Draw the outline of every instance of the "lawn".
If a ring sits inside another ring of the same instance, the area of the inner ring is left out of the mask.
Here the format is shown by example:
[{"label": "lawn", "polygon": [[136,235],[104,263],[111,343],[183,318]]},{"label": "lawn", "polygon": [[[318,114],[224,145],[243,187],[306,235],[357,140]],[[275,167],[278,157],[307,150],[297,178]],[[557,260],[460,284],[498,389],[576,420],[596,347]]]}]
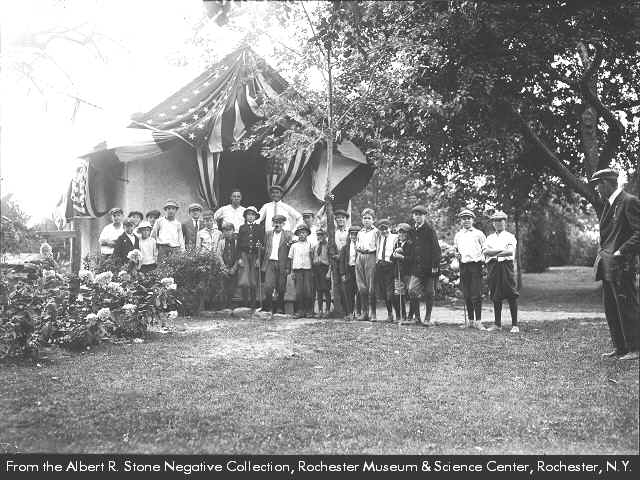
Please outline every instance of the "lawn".
[{"label": "lawn", "polygon": [[144,342],[121,345],[106,344],[84,354],[44,361],[38,366],[26,363],[0,365],[1,444],[10,452],[244,453],[397,453],[401,454],[488,453],[638,454],[638,362],[624,363],[600,359],[600,353],[611,348],[606,324],[602,318],[527,322],[519,335],[462,330],[455,325],[426,328],[324,320],[236,320],[201,318],[188,321],[186,330],[172,335],[154,334]]}]

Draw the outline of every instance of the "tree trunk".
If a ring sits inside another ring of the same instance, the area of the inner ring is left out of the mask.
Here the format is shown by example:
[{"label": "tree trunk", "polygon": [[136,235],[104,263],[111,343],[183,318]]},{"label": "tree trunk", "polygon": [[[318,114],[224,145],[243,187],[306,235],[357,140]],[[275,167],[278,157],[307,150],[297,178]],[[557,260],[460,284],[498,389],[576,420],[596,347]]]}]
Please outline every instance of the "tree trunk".
[{"label": "tree trunk", "polygon": [[[594,171],[598,170],[599,159],[598,142],[598,132],[597,128],[599,119],[596,109],[590,104],[583,94],[582,99],[584,110],[581,115],[581,131],[583,150],[585,157],[585,169],[588,177],[590,177]],[[580,42],[578,51],[583,66],[586,72],[591,68],[592,62],[585,46]],[[587,88],[591,88],[594,92],[596,87],[594,77],[585,80],[587,84]]]}]

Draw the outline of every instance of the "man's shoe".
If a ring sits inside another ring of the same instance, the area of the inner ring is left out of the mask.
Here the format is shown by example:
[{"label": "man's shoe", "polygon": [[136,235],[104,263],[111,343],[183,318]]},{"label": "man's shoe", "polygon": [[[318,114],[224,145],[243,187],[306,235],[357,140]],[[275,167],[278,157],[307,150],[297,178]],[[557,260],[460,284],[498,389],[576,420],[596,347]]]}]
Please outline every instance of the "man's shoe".
[{"label": "man's shoe", "polygon": [[299,319],[304,317],[304,314],[300,312],[296,312],[293,316],[295,319]]},{"label": "man's shoe", "polygon": [[367,314],[363,312],[355,319],[358,321],[367,321],[368,319],[368,318]]},{"label": "man's shoe", "polygon": [[601,357],[604,358],[610,358],[623,356],[627,353],[616,350],[613,351],[601,354]]},{"label": "man's shoe", "polygon": [[512,326],[511,331],[510,329],[510,333],[519,333],[520,331],[518,326]]},{"label": "man's shoe", "polygon": [[638,360],[640,357],[640,352],[636,351],[632,352],[630,352],[620,357],[619,356],[619,360]]},{"label": "man's shoe", "polygon": [[502,329],[502,327],[494,324],[487,328],[487,331],[501,331]]}]

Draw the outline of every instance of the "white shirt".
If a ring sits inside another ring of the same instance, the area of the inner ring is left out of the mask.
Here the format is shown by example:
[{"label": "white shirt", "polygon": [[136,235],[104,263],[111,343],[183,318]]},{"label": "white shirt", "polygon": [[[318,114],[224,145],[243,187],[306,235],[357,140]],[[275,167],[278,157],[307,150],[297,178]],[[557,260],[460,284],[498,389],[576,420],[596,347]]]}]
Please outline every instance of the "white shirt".
[{"label": "white shirt", "polygon": [[263,205],[259,212],[259,218],[256,222],[260,223],[264,222],[265,228],[265,232],[268,231],[273,230],[272,221],[273,216],[277,213],[285,216],[287,219],[283,225],[283,230],[291,231],[301,220],[301,214],[292,207],[281,201],[276,202],[270,202]]},{"label": "white shirt", "polygon": [[[317,233],[317,226],[313,225],[309,227],[311,233],[307,236],[306,240],[310,245],[312,249],[318,244]],[[293,235],[293,242],[297,242],[298,241],[298,237],[297,235]]]},{"label": "white shirt", "polygon": [[351,242],[350,244],[349,255],[349,266],[355,266],[356,262],[356,251],[355,242]]},{"label": "white shirt", "polygon": [[461,263],[479,262],[484,260],[484,254],[483,254],[486,238],[483,232],[473,227],[469,229],[462,229],[455,234],[454,243],[456,249],[461,256]]},{"label": "white shirt", "polygon": [[240,206],[234,208],[232,204],[228,204],[218,209],[214,214],[214,220],[217,222],[220,218],[224,222],[228,222],[234,224],[236,234],[239,230],[240,226],[244,224],[245,220],[243,215],[246,207]]},{"label": "white shirt", "polygon": [[485,250],[508,250],[512,252],[512,256],[506,257],[502,256],[498,257],[495,256],[491,257],[487,256],[486,261],[494,260],[496,259],[501,262],[515,259],[515,253],[517,241],[515,236],[505,230],[499,234],[496,232],[489,235],[486,240],[485,246]]},{"label": "white shirt", "polygon": [[274,232],[272,238],[272,247],[269,259],[277,261],[279,259],[278,257],[278,253],[282,232],[278,233]]},{"label": "white shirt", "polygon": [[362,229],[357,233],[356,248],[357,250],[361,250],[369,252],[373,251],[373,252],[377,251],[377,241],[379,233],[378,229],[373,226],[370,230]]},{"label": "white shirt", "polygon": [[[378,242],[377,254],[376,256],[377,260],[381,260],[390,262],[392,261],[391,256],[394,250],[394,246],[397,240],[397,234],[388,233],[386,237],[382,235],[382,233],[379,237]],[[385,237],[387,242],[385,244]],[[383,246],[385,247],[383,252]]]},{"label": "white shirt", "polygon": [[155,238],[158,244],[167,245],[171,247],[181,247],[184,251],[185,245],[181,224],[177,219],[169,220],[165,217],[160,217],[155,223],[151,232],[151,236]]},{"label": "white shirt", "polygon": [[[123,225],[121,223],[119,228],[114,227],[113,223],[110,223],[104,227],[99,237],[99,244],[104,240],[106,241],[115,242],[117,239],[124,231]],[[104,255],[108,255],[113,254],[113,246],[100,245],[100,253]]]},{"label": "white shirt", "polygon": [[205,229],[199,230],[196,239],[196,246],[202,248],[207,251],[215,250],[220,239],[223,234],[216,228],[212,228],[212,230]]},{"label": "white shirt", "polygon": [[135,245],[136,236],[132,233],[133,234],[127,234],[125,231],[125,233],[131,242],[132,245]]},{"label": "white shirt", "polygon": [[618,187],[611,195],[608,200],[609,204],[612,205],[617,197],[623,190],[621,187]]},{"label": "white shirt", "polygon": [[297,241],[291,245],[289,253],[289,258],[292,259],[292,270],[301,269],[311,269],[311,247],[308,241],[300,242],[302,241]]},{"label": "white shirt", "polygon": [[139,238],[139,245],[141,256],[140,265],[146,265],[155,264],[157,259],[157,249],[156,242],[154,238],[150,237],[146,239]]}]

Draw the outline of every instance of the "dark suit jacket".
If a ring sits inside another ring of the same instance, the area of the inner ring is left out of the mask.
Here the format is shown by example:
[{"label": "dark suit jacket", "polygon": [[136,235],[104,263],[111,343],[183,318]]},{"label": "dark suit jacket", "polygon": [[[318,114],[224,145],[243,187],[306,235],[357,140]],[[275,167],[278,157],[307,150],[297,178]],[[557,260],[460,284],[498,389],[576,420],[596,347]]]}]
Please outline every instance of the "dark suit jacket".
[{"label": "dark suit jacket", "polygon": [[195,229],[192,217],[189,220],[182,222],[182,230],[185,242],[185,248],[195,248],[196,244],[197,236],[198,231],[205,227],[204,222],[202,218],[198,218],[198,230]]},{"label": "dark suit jacket", "polygon": [[[600,250],[595,262],[596,280],[614,280],[620,272],[632,269],[634,257],[640,253],[640,199],[626,192],[622,191],[616,198],[613,204],[609,205],[608,200],[600,218]],[[614,257],[613,253],[619,250],[622,257]]]},{"label": "dark suit jacket", "polygon": [[237,244],[237,240],[233,238],[229,240],[231,242],[230,255],[225,261],[224,251],[226,244],[226,240],[223,236],[218,240],[218,245],[216,250],[220,261],[222,263],[228,268],[234,271],[237,269],[237,265],[239,257],[239,252]]},{"label": "dark suit jacket", "polygon": [[131,250],[135,249],[139,249],[139,241],[138,237],[134,235],[135,242],[132,243],[126,234],[127,233],[122,233],[116,240],[114,247],[114,251],[113,256],[123,262],[128,262],[127,255]]},{"label": "dark suit jacket", "polygon": [[[286,271],[288,259],[289,247],[292,240],[292,232],[282,230],[280,238],[280,242],[278,248],[278,261],[281,271]],[[262,271],[266,271],[266,267],[270,257],[273,243],[273,230],[269,230],[265,236],[265,246],[263,254]]]},{"label": "dark suit jacket", "polygon": [[251,224],[246,223],[240,226],[237,239],[240,252],[257,254],[260,248],[264,246],[264,237],[265,235],[264,224],[255,223]]},{"label": "dark suit jacket", "polygon": [[414,249],[414,258],[413,267],[411,273],[417,275],[433,276],[432,268],[439,268],[441,253],[441,249],[434,229],[426,222],[419,228],[413,230],[413,236],[412,240]]},{"label": "dark suit jacket", "polygon": [[412,242],[408,239],[402,246],[402,242],[398,239],[395,246],[394,245],[394,250],[400,248],[402,251],[403,259],[393,259],[394,262],[394,272],[397,272],[397,266],[399,263],[401,275],[405,276],[411,274],[412,268],[415,262],[414,246]]},{"label": "dark suit jacket", "polygon": [[349,267],[349,257],[351,241],[350,238],[347,238],[346,244],[342,247],[339,253],[338,264],[338,271],[340,276],[347,275],[345,276],[349,277],[351,273]]}]

